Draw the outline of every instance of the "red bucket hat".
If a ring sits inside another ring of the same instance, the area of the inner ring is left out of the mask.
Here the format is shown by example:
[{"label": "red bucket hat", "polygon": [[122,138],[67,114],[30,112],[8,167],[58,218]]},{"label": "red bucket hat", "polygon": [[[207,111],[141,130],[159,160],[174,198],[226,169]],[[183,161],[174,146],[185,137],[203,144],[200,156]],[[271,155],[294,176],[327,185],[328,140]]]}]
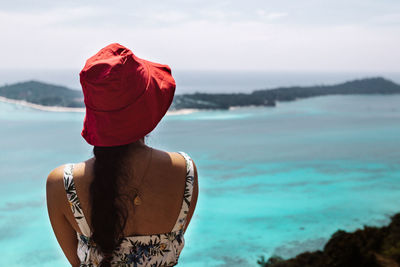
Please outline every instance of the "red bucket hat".
[{"label": "red bucket hat", "polygon": [[166,113],[173,100],[176,85],[171,73],[169,66],[152,62],[138,58],[127,48],[117,43],[113,43],[103,48],[96,54],[88,59],[80,74],[80,81],[83,91],[86,110],[83,127],[81,134],[90,145],[97,146],[115,146],[127,144],[140,139],[152,131]]}]

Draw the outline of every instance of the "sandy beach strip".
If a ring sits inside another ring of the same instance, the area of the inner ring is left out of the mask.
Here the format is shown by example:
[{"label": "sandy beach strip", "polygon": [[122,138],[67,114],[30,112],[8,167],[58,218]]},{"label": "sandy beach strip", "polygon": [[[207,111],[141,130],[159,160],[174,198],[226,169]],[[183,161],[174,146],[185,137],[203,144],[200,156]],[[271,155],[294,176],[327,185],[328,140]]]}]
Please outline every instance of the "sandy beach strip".
[{"label": "sandy beach strip", "polygon": [[182,115],[189,114],[194,112],[201,111],[198,109],[188,109],[190,108],[186,109],[172,110],[167,111],[166,115]]},{"label": "sandy beach strip", "polygon": [[11,99],[0,96],[0,101],[19,105],[35,109],[44,111],[59,112],[85,112],[85,108],[62,107],[60,106],[47,106],[31,103],[24,100],[19,100]]},{"label": "sandy beach strip", "polygon": [[[47,106],[31,103],[24,100],[19,100],[11,99],[4,97],[0,96],[0,101],[3,102],[20,105],[23,106],[43,111],[58,112],[85,112],[85,108],[62,107],[60,106]],[[167,111],[166,115],[182,115],[189,114],[200,110],[196,109],[181,109],[179,110],[173,110]]]}]

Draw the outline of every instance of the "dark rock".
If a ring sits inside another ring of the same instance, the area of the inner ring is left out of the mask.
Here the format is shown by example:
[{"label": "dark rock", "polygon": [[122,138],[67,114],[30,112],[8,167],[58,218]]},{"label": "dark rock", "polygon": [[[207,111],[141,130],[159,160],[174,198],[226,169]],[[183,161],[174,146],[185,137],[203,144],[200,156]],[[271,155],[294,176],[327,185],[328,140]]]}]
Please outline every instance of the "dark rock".
[{"label": "dark rock", "polygon": [[300,254],[294,258],[285,260],[277,256],[273,256],[266,261],[263,257],[257,263],[264,267],[381,267],[385,266],[390,267],[400,267],[400,213],[393,216],[390,224],[381,228],[365,226],[362,230],[359,229],[352,233],[348,233],[340,229],[332,235],[330,239],[325,245],[323,251],[307,252]]}]

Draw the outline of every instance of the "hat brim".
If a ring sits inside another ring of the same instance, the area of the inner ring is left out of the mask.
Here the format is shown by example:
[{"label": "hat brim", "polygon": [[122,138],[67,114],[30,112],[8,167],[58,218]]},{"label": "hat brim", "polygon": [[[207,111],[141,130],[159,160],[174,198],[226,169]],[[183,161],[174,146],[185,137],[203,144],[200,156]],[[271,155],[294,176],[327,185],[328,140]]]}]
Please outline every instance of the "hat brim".
[{"label": "hat brim", "polygon": [[91,145],[96,146],[116,146],[128,144],[138,140],[148,134],[156,127],[168,110],[172,103],[175,92],[176,84],[171,74],[171,70],[168,66],[137,58],[146,68],[148,73],[148,82],[145,90],[141,96],[134,102],[120,110],[114,111],[99,111],[86,107],[86,111],[83,129],[81,133],[82,137]]}]

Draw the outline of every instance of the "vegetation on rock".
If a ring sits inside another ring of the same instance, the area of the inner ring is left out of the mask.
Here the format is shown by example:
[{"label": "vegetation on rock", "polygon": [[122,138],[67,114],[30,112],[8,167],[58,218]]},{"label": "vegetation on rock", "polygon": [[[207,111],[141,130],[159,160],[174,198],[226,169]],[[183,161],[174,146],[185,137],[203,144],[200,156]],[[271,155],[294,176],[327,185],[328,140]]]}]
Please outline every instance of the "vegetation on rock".
[{"label": "vegetation on rock", "polygon": [[[277,101],[291,101],[302,98],[329,95],[370,94],[400,94],[400,86],[388,80],[378,77],[351,81],[336,85],[327,85],[303,87],[285,87],[274,89],[257,90],[250,93],[236,93],[214,94],[210,93],[176,94],[171,105],[170,110],[175,110],[187,108],[196,109],[229,109],[230,107],[245,106],[275,106]],[[77,107],[84,107],[82,91],[72,90],[66,87],[53,85],[35,81],[29,81],[0,87],[0,96],[17,100],[24,100],[28,102],[48,106]]]},{"label": "vegetation on rock", "polygon": [[384,267],[400,267],[400,212],[392,217],[390,225],[381,228],[375,227],[364,226],[364,229],[360,229],[352,233],[348,233],[342,230],[335,232],[322,250],[311,252],[306,252],[298,255],[294,258],[285,260],[278,256],[273,256],[266,261],[263,256],[257,263],[263,267]]}]

